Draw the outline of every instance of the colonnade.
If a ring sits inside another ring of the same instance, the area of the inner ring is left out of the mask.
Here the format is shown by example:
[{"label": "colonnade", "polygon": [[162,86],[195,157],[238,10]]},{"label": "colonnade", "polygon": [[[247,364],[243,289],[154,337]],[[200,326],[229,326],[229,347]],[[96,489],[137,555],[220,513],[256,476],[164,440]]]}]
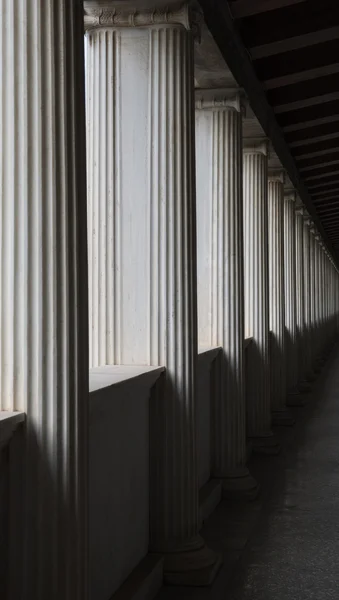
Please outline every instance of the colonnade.
[{"label": "colonnade", "polygon": [[[1,410],[20,410],[27,414],[25,446],[24,576],[14,584],[12,597],[86,599],[87,523],[88,367],[115,364],[161,365],[166,367],[164,400],[158,416],[161,439],[155,512],[151,515],[150,551],[165,555],[165,571],[169,583],[194,583],[198,572],[202,584],[211,582],[221,562],[218,556],[207,548],[199,533],[195,414],[197,347],[222,347],[223,355],[219,381],[223,392],[215,409],[219,428],[214,444],[213,476],[222,480],[225,496],[254,498],[258,488],[247,467],[247,439],[258,453],[277,453],[280,447],[272,431],[272,419],[291,425],[287,407],[308,389],[338,328],[338,269],[295,190],[285,191],[283,168],[274,172],[269,168],[269,140],[262,138],[244,139],[242,125],[246,101],[237,89],[194,90],[193,46],[201,15],[186,4],[139,10],[129,4],[84,1],[86,37],[87,211],[86,206],[85,107],[82,1],[17,0],[2,7],[0,32],[2,36],[0,113],[1,273],[1,351],[0,374]],[[244,338],[252,337],[251,362],[245,382]]]}]

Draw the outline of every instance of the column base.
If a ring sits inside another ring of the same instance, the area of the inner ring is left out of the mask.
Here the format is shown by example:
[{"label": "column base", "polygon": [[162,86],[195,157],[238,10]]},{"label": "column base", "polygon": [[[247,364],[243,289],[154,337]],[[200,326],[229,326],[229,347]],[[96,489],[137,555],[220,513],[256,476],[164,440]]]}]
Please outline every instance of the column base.
[{"label": "column base", "polygon": [[256,499],[260,491],[260,487],[256,480],[252,476],[247,468],[245,468],[238,473],[230,474],[229,476],[222,478],[222,494],[224,499],[233,500],[238,500],[251,501]]},{"label": "column base", "polygon": [[194,541],[185,548],[179,549],[176,551],[162,553],[164,560],[164,582],[169,585],[188,586],[195,586],[202,587],[211,585],[222,565],[222,557],[207,547],[203,539],[199,535]]},{"label": "column base", "polygon": [[273,411],[272,416],[272,425],[277,426],[292,426],[295,424],[295,420],[289,412],[288,410],[283,410],[279,411]]},{"label": "column base", "polygon": [[271,433],[270,435],[264,436],[251,437],[250,439],[252,444],[253,454],[265,455],[270,456],[275,456],[280,453],[281,447],[275,435]]}]

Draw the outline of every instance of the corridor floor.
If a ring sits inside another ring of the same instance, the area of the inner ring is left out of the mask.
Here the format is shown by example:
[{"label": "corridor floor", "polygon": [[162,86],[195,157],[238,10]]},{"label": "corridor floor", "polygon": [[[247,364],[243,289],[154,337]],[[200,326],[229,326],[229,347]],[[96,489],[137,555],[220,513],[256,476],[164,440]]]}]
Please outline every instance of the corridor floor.
[{"label": "corridor floor", "polygon": [[222,502],[204,527],[203,534],[209,546],[222,553],[224,558],[224,565],[212,588],[163,588],[156,600],[189,600],[202,598],[208,600],[339,600],[339,347],[335,348],[313,389],[313,393],[307,395],[307,405],[303,408],[291,409],[297,420],[294,427],[274,430],[281,440],[282,450],[278,457],[256,457],[251,460],[250,469],[262,486],[259,500],[247,505]]}]

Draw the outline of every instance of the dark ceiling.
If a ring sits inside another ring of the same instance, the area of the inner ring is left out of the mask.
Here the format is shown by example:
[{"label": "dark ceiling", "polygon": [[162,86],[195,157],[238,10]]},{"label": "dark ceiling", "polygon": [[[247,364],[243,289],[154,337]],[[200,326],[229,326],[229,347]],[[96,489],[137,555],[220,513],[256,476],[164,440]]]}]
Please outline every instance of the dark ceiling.
[{"label": "dark ceiling", "polygon": [[229,0],[229,6],[237,30],[248,52],[256,74],[262,85],[269,103],[273,108],[278,123],[282,129],[291,153],[295,160],[301,177],[307,189],[326,234],[338,254],[339,246],[339,0]]},{"label": "dark ceiling", "polygon": [[204,12],[206,22],[238,84],[245,89],[253,110],[267,135],[271,140],[283,166],[287,169],[292,182],[319,229],[329,249],[338,261],[339,255],[339,0],[199,0]]}]

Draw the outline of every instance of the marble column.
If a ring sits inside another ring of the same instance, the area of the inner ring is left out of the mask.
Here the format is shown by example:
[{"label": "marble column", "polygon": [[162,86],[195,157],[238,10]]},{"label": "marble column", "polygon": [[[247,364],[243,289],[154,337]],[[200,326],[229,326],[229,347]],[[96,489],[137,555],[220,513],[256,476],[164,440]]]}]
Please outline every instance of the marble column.
[{"label": "marble column", "polygon": [[312,342],[311,346],[312,354],[312,366],[315,373],[319,373],[321,369],[321,365],[319,361],[318,351],[319,335],[317,327],[317,315],[318,293],[317,278],[318,274],[317,257],[317,240],[316,242],[317,232],[314,225],[310,230],[310,265],[311,287],[311,322]]},{"label": "marble column", "polygon": [[284,170],[268,170],[268,244],[269,266],[269,317],[270,339],[270,384],[271,406],[274,424],[292,425],[294,421],[288,413],[286,407],[286,380],[285,357],[285,300],[284,277]]},{"label": "marble column", "polygon": [[255,451],[266,453],[279,453],[279,445],[271,430],[270,375],[269,346],[269,301],[268,278],[268,227],[267,182],[267,141],[245,140],[244,145],[243,163],[244,201],[244,289],[245,311],[245,337],[252,337],[250,364],[248,370],[247,391],[247,430]]},{"label": "marble column", "polygon": [[299,374],[298,365],[297,318],[296,277],[296,250],[295,227],[295,215],[296,195],[296,191],[289,191],[284,194],[284,278],[285,300],[285,355],[287,398],[287,405],[300,405],[301,403],[298,385]]},{"label": "marble column", "polygon": [[220,558],[207,548],[199,534],[195,404],[197,341],[196,227],[193,43],[199,17],[188,4],[168,3],[145,9],[129,2],[85,2],[87,62],[88,166],[90,310],[90,356],[92,365],[119,364],[162,365],[167,368],[163,400],[151,416],[150,509],[150,551],[165,555],[165,582],[173,584],[210,584],[220,565]]},{"label": "marble column", "polygon": [[9,547],[10,559],[8,596],[13,600],[61,600],[85,600],[88,596],[87,526],[88,370],[88,334],[85,143],[85,101],[83,75],[83,29],[82,2],[53,0],[18,0],[2,3],[0,14],[1,51],[0,56],[1,89],[0,94],[0,151],[1,155],[0,182],[1,219],[0,223],[1,337],[0,373],[0,410],[26,412],[26,425],[22,441],[23,487],[13,499],[17,531],[11,530],[11,540],[18,540],[15,548]]},{"label": "marble column", "polygon": [[305,357],[306,379],[309,381],[314,381],[315,375],[313,371],[312,358],[312,324],[311,301],[312,286],[311,273],[311,262],[312,256],[310,240],[311,235],[310,231],[312,224],[312,222],[306,210],[304,214],[303,249],[303,267],[304,289],[304,307],[305,329],[304,345],[303,350]]},{"label": "marble column", "polygon": [[321,250],[319,242],[320,242],[320,235],[316,232],[315,239],[315,334],[316,354],[317,362],[319,369],[322,365],[321,346],[321,335],[320,312],[320,252]]},{"label": "marble column", "polygon": [[325,256],[324,252],[325,246],[321,240],[320,247],[320,297],[321,319],[321,330],[322,350],[323,356],[326,348],[326,329],[325,324],[326,326],[325,319],[325,273],[324,269],[325,261]]},{"label": "marble column", "polygon": [[306,379],[306,356],[304,350],[306,342],[305,310],[304,303],[305,284],[304,279],[304,207],[298,198],[296,205],[296,219],[295,223],[296,241],[296,310],[297,332],[298,354],[298,388],[304,392],[308,392],[312,389]]},{"label": "marble column", "polygon": [[255,497],[258,490],[257,482],[250,476],[247,466],[246,431],[246,403],[244,385],[244,320],[243,297],[243,205],[242,158],[242,100],[238,90],[205,90],[196,92],[196,158],[197,194],[198,342],[203,347],[222,347],[220,394],[214,399],[213,424],[213,476],[222,479],[224,495],[228,497]]}]

